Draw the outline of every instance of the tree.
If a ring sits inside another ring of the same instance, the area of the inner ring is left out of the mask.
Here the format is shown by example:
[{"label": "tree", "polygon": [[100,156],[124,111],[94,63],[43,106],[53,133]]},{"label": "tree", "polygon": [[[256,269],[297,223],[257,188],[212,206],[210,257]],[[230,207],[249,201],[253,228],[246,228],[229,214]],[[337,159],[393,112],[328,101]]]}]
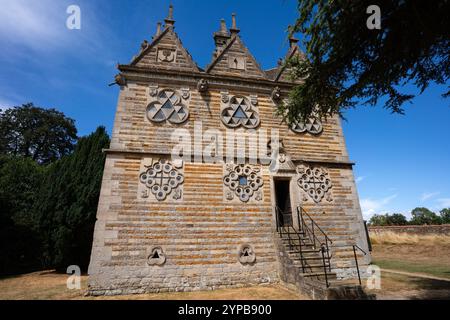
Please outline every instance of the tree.
[{"label": "tree", "polygon": [[35,107],[31,102],[22,106],[0,111],[0,154],[10,154],[16,156],[20,156],[29,157],[41,164],[46,164],[72,152],[74,144],[77,138],[77,131],[73,120],[67,117],[62,113],[54,109],[44,109],[39,107]]},{"label": "tree", "polygon": [[392,226],[399,225],[406,225],[408,222],[406,218],[403,214],[395,213],[391,215],[389,214],[377,214],[373,215],[369,221],[369,224],[375,226],[387,226],[394,225]]},{"label": "tree", "polygon": [[450,224],[450,208],[445,208],[440,211],[440,217],[443,224]]},{"label": "tree", "polygon": [[40,183],[45,172],[45,168],[40,166],[35,162],[28,158],[24,158],[8,156],[0,156],[0,265],[0,274],[11,274],[23,272],[27,272],[40,267],[40,239],[37,232],[36,222],[32,213],[32,207],[37,195]]},{"label": "tree", "polygon": [[437,214],[426,208],[422,207],[418,207],[414,209],[413,209],[411,213],[412,217],[410,223],[410,224],[415,225],[423,225],[425,224],[429,225],[436,224],[441,224],[442,222],[440,218]]},{"label": "tree", "polygon": [[369,223],[369,225],[374,226],[383,226],[387,225],[386,218],[386,216],[381,214],[375,214],[370,218]]},{"label": "tree", "polygon": [[[288,64],[292,71],[293,78],[302,82],[291,91],[289,102],[281,106],[279,111],[284,114],[289,122],[306,119],[316,111],[321,117],[337,113],[342,115],[342,110],[355,106],[360,100],[363,104],[374,105],[382,98],[387,98],[385,107],[396,113],[404,113],[402,105],[413,98],[414,94],[401,92],[399,88],[408,83],[418,88],[421,94],[431,83],[446,84],[450,74],[450,20],[447,15],[450,10],[450,1],[422,1],[418,0],[398,1],[376,1],[381,11],[381,29],[369,29],[366,24],[370,15],[365,12],[374,1],[320,0],[299,0],[298,5],[299,16],[295,23],[289,30],[291,36],[298,31],[303,34],[303,44],[306,49],[305,56],[293,58]],[[450,90],[444,96],[450,96]]]},{"label": "tree", "polygon": [[53,267],[63,270],[69,265],[78,265],[84,269],[88,266],[93,238],[93,233],[104,165],[105,155],[101,150],[109,146],[109,138],[104,127],[99,127],[95,132],[88,136],[80,138],[73,153],[50,165],[46,176],[40,189],[40,193],[34,208],[38,221],[40,233],[43,237],[43,264],[48,267]]},{"label": "tree", "polygon": [[395,213],[391,215],[387,214],[387,221],[388,225],[393,225],[397,226],[406,225],[408,224],[408,222],[406,218],[403,214],[397,213]]}]

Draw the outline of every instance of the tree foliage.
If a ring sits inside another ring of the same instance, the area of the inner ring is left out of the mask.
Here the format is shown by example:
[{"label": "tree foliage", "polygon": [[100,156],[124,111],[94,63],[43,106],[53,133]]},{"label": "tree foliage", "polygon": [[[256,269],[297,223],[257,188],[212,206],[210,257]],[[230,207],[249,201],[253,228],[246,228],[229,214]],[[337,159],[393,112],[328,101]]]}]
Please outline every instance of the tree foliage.
[{"label": "tree foliage", "polygon": [[0,274],[5,274],[30,271],[40,267],[40,242],[32,212],[32,206],[36,199],[37,194],[45,169],[37,164],[32,160],[28,158],[15,157],[9,156],[0,156],[0,265]]},{"label": "tree foliage", "polygon": [[34,207],[36,214],[39,232],[43,238],[43,261],[44,265],[60,268],[65,268],[69,265],[78,265],[85,269],[89,262],[94,227],[103,171],[105,156],[101,149],[109,147],[109,138],[104,127],[99,127],[95,132],[86,137],[80,138],[73,153],[50,165],[41,186],[38,198]]},{"label": "tree foliage", "polygon": [[446,84],[450,73],[450,20],[448,16],[450,9],[450,0],[434,1],[409,0],[405,1],[379,1],[375,3],[381,8],[381,30],[371,30],[365,25],[370,15],[365,12],[372,1],[322,0],[298,0],[299,17],[290,29],[290,35],[301,31],[304,46],[306,50],[305,57],[295,58],[288,63],[292,70],[292,77],[302,82],[292,90],[288,103],[280,108],[280,112],[286,115],[288,121],[303,120],[315,112],[325,116],[337,113],[342,115],[342,110],[355,106],[359,101],[365,104],[374,105],[382,98],[386,98],[385,107],[396,113],[403,113],[403,104],[413,98],[414,94],[402,92],[399,88],[406,84],[414,85],[422,93],[431,83]]},{"label": "tree foliage", "polygon": [[77,131],[73,120],[67,117],[62,113],[54,109],[47,109],[36,107],[31,103],[5,110],[0,110],[0,154],[10,154],[16,156],[30,157],[39,163],[44,164],[54,161],[73,151],[73,147],[77,137]]},{"label": "tree foliage", "polygon": [[408,225],[408,222],[406,218],[403,214],[397,213],[395,213],[391,215],[389,214],[377,214],[373,215],[369,221],[369,225],[380,226],[403,225]]},{"label": "tree foliage", "polygon": [[421,207],[417,207],[411,211],[411,224],[418,225],[422,225],[426,224],[429,225],[436,224],[440,224],[443,222],[440,218],[436,213],[432,211],[427,208]]},{"label": "tree foliage", "polygon": [[445,208],[440,211],[440,217],[443,224],[450,224],[450,208]]}]

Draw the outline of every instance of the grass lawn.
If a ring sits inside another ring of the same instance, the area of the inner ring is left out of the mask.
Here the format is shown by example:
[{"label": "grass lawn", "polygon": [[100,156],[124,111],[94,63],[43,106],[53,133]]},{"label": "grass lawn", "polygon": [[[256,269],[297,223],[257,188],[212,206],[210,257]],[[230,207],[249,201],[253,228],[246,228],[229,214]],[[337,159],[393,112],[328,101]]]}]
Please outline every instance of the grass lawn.
[{"label": "grass lawn", "polygon": [[383,268],[416,273],[428,274],[428,275],[450,279],[450,245],[432,245],[426,243],[417,245],[397,244],[380,244],[374,245],[372,255],[373,259],[373,263]]}]

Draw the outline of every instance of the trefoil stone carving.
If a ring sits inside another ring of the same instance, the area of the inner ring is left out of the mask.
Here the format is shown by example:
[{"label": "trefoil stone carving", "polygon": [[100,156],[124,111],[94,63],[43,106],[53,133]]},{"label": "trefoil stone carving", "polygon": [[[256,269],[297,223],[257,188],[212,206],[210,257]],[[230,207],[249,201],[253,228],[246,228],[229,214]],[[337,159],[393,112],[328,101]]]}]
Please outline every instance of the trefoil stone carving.
[{"label": "trefoil stone carving", "polygon": [[[184,122],[188,119],[189,115],[188,109],[178,93],[174,90],[170,89],[163,89],[156,94],[156,99],[149,104],[147,108],[147,117],[150,121],[159,123],[160,122],[168,121],[168,122],[176,124],[180,124]],[[189,89],[182,89],[182,97],[186,100],[189,96]],[[153,96],[155,88],[151,88],[150,95]]]},{"label": "trefoil stone carving", "polygon": [[[230,98],[228,106],[223,109],[221,113],[221,120],[227,127],[232,128],[236,128],[242,126],[248,129],[252,129],[256,128],[260,124],[260,120],[259,115],[254,106],[255,104],[250,102],[247,98],[239,96],[234,96]],[[223,96],[222,97],[222,101],[224,101]]]}]

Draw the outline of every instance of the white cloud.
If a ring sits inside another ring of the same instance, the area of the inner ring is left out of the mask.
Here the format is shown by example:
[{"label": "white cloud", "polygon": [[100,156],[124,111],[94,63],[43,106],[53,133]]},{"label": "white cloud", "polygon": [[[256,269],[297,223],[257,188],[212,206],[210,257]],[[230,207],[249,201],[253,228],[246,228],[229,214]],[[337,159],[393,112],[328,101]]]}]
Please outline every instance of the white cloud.
[{"label": "white cloud", "polygon": [[34,1],[16,0],[2,0],[1,3],[2,10],[0,10],[0,37],[10,42],[28,46],[35,49],[56,45],[64,40],[63,33],[63,29],[64,25],[60,26],[59,24],[65,12],[62,8],[61,3],[47,0]]},{"label": "white cloud", "polygon": [[440,194],[440,192],[425,192],[421,195],[420,200],[423,202],[436,196]]},{"label": "white cloud", "polygon": [[436,199],[436,200],[438,203],[441,209],[444,208],[446,208],[450,207],[450,198],[438,198],[440,199]]},{"label": "white cloud", "polygon": [[88,53],[94,57],[98,56],[100,51],[105,51],[109,43],[113,43],[114,36],[102,23],[105,18],[104,13],[92,2],[80,0],[81,16],[81,30],[69,30],[66,26],[66,21],[69,16],[66,10],[71,3],[67,1],[41,0],[37,1],[23,0],[0,0],[0,43],[3,58],[17,59],[18,55],[32,58],[25,50],[30,50],[45,55],[54,52],[64,51],[77,55]]},{"label": "white cloud", "polygon": [[362,181],[367,177],[364,176],[358,176],[355,180],[356,183],[360,183]]},{"label": "white cloud", "polygon": [[378,214],[382,212],[386,212],[388,210],[384,207],[388,204],[398,196],[399,195],[395,194],[390,196],[379,199],[375,199],[365,198],[360,200],[361,210],[362,208],[363,217],[366,219],[370,219],[371,215]]}]

